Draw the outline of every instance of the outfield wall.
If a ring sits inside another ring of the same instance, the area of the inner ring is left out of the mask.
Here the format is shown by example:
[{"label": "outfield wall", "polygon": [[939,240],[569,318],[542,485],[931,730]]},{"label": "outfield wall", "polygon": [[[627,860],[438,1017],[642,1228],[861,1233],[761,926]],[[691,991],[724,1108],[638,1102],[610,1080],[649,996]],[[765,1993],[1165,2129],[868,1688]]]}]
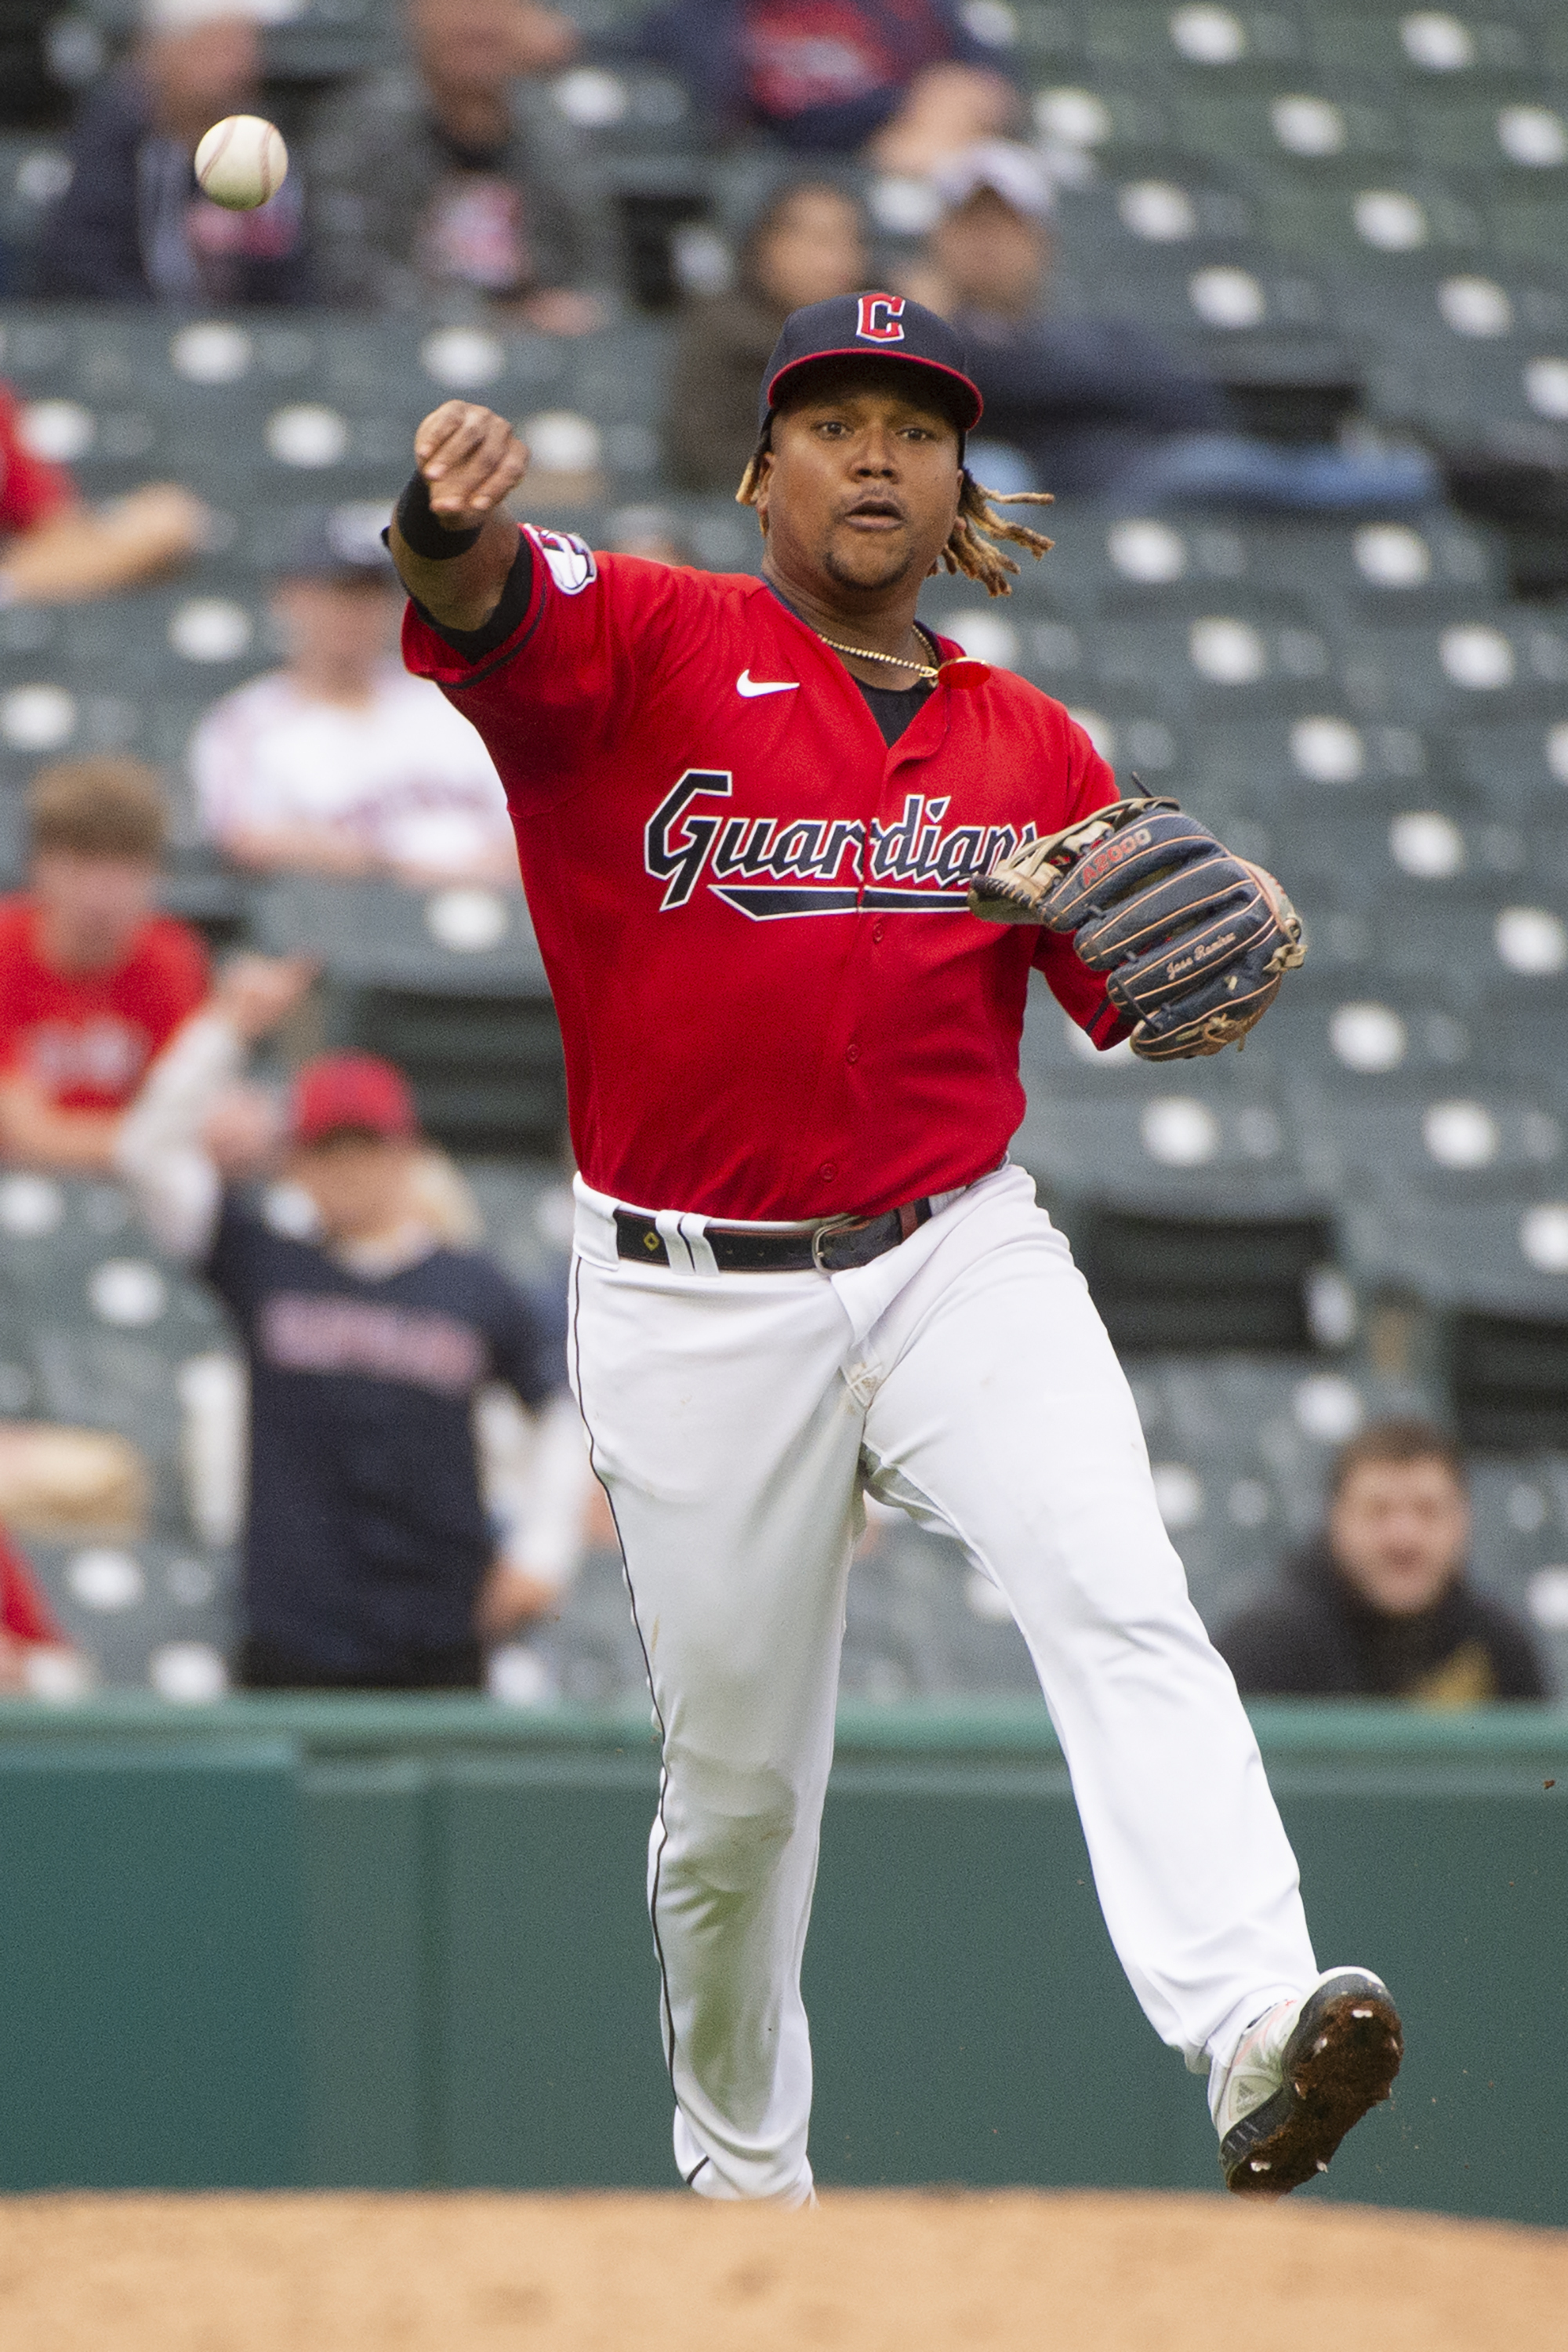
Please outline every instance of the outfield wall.
[{"label": "outfield wall", "polygon": [[[647,1717],[503,1710],[481,1700],[248,1698],[188,1710],[129,1695],[67,1709],[0,1702],[0,1961],[7,2053],[0,2086],[0,2187],[671,2186],[668,2109],[641,1881],[657,1765]],[[1060,1754],[1038,1707],[845,1712],[805,1972],[818,2070],[813,2158],[823,2182],[1216,2186],[1203,2089],[1146,2029],[1117,1969],[1097,1908]],[[1512,1706],[1442,1718],[1390,1707],[1258,1706],[1253,1714],[1297,1850],[1321,1958],[1365,1960],[1386,1973],[1405,2009],[1411,2051],[1394,2103],[1362,2126],[1319,2194],[1568,2225],[1568,1710]]]}]

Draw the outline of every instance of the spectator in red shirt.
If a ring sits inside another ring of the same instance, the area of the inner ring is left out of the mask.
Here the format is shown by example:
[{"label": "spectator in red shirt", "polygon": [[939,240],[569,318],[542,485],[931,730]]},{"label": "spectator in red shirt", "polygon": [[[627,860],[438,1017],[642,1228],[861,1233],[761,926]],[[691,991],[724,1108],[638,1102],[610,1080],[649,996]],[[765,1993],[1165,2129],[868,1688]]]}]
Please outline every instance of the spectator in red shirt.
[{"label": "spectator in red shirt", "polygon": [[76,602],[128,587],[176,564],[196,551],[205,521],[205,509],[192,494],[174,484],[151,484],[94,509],[81,501],[68,473],[29,451],[15,396],[0,383],[0,604]]},{"label": "spectator in red shirt", "polygon": [[31,1685],[28,1657],[45,1652],[71,1656],[69,1646],[54,1619],[26,1564],[4,1534],[0,1532],[0,1695],[26,1691]]},{"label": "spectator in red shirt", "polygon": [[187,927],[153,910],[165,825],[163,793],[153,772],[129,759],[102,757],[56,765],[36,776],[29,793],[31,862],[28,891],[0,901],[0,1154],[13,1160],[69,1173],[108,1171],[121,1114],[133,1097],[150,1062],[208,992],[203,945]]}]

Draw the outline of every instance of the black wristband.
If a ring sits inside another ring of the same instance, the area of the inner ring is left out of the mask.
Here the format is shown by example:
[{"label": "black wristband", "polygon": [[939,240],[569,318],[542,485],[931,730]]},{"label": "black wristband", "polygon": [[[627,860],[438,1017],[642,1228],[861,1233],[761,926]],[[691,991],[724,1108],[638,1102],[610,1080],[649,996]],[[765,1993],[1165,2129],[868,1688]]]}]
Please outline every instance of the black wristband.
[{"label": "black wristband", "polygon": [[426,560],[446,561],[464,554],[477,543],[484,527],[483,523],[466,530],[455,531],[443,528],[431,512],[428,486],[421,474],[415,473],[400,495],[395,512],[398,530],[412,552]]}]

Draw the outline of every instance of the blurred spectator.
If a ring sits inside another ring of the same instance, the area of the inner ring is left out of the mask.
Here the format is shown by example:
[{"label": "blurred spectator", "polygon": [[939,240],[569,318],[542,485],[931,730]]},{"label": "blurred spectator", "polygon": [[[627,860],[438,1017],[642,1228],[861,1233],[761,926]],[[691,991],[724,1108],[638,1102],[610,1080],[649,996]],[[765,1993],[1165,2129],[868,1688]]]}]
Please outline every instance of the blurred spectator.
[{"label": "blurred spectator", "polygon": [[868,160],[885,172],[921,175],[942,157],[1006,130],[1017,108],[1016,93],[998,64],[999,50],[968,28],[954,0],[679,0],[651,16],[638,30],[638,47],[684,78],[702,123],[724,135],[749,126],[766,128],[795,149],[847,152],[868,143]]},{"label": "blurred spectator", "polygon": [[190,745],[190,762],[203,828],[227,856],[253,869],[339,874],[395,873],[415,880],[466,878],[516,883],[516,853],[502,788],[479,738],[435,688],[408,675],[394,652],[404,596],[378,539],[353,530],[353,516],[321,510],[300,517],[292,551],[272,589],[272,614],[287,651],[286,667],[251,681],[218,702],[199,723]]},{"label": "blurred spectator", "polygon": [[1034,152],[1003,140],[978,144],[932,173],[947,208],[930,236],[925,266],[910,276],[908,291],[950,318],[962,333],[986,410],[969,452],[972,469],[993,488],[1106,496],[1140,507],[1206,497],[1268,508],[1343,509],[1413,503],[1436,493],[1436,471],[1421,450],[1367,452],[1328,446],[1298,447],[1260,442],[1236,430],[1223,389],[1131,320],[1058,318],[1049,312],[1053,194],[1051,176]]},{"label": "blurred spectator", "polygon": [[230,113],[260,111],[258,23],[275,12],[265,0],[142,0],[141,34],[127,62],[94,86],[82,102],[68,144],[71,181],[44,223],[38,264],[41,292],[78,299],[235,305],[298,303],[307,296],[301,188],[297,172],[268,204],[251,212],[229,212],[201,195],[191,160],[205,131]]},{"label": "blurred spectator", "polygon": [[24,1559],[5,1536],[0,1533],[0,1696],[34,1691],[51,1696],[60,1689],[85,1687],[86,1670],[58,1625]]},{"label": "blurred spectator", "polygon": [[682,488],[733,492],[756,446],[758,390],[764,367],[787,315],[798,307],[856,290],[866,282],[868,262],[862,215],[856,200],[830,182],[803,181],[777,193],[753,224],[742,246],[735,289],[690,302],[677,351],[664,429],[665,457],[672,478]]},{"label": "blurred spectator", "polygon": [[155,1055],[207,992],[206,963],[201,941],[185,925],[153,911],[166,823],[163,793],[153,772],[132,759],[100,757],[63,763],[39,772],[29,790],[30,862],[27,891],[0,901],[0,1153],[15,1162],[67,1172],[107,1170],[122,1113]]},{"label": "blurred spectator", "polygon": [[198,549],[206,517],[200,501],[176,484],[150,485],[93,510],[82,502],[68,472],[28,451],[16,403],[7,388],[0,383],[0,605],[82,601],[134,584],[174,566]]},{"label": "blurred spectator", "polygon": [[307,1066],[292,1086],[285,1123],[287,1183],[252,1203],[226,1181],[251,1162],[231,1117],[222,1143],[210,1118],[241,1075],[247,1047],[289,1014],[313,976],[309,962],[245,958],[226,971],[211,1003],[161,1059],[121,1137],[119,1160],[162,1246],[200,1266],[233,1315],[249,1363],[251,1480],[244,1558],[245,1629],[236,1679],[247,1687],[461,1688],[480,1685],[484,1650],[554,1596],[500,1557],[480,1493],[474,1405],[487,1383],[504,1381],[531,1413],[545,1405],[554,1384],[552,1349],[523,1292],[483,1253],[446,1244],[416,1180],[423,1155],[412,1099],[397,1070],[367,1055],[330,1055]]},{"label": "blurred spectator", "polygon": [[1542,1668],[1526,1627],[1501,1605],[1475,1592],[1466,1579],[1471,1517],[1461,1454],[1442,1430],[1418,1420],[1391,1420],[1371,1424],[1343,1446],[1333,1467],[1325,1531],[1288,1564],[1280,1584],[1232,1622],[1216,1642],[1245,1695],[1402,1698],[1439,1706],[1548,1696]]},{"label": "blurred spectator", "polygon": [[412,67],[376,73],[352,91],[327,99],[309,160],[312,256],[320,297],[329,304],[407,310],[453,290],[506,306],[536,330],[567,335],[589,331],[602,320],[602,304],[577,287],[595,258],[586,195],[562,182],[563,153],[542,152],[538,127],[528,124],[521,99],[527,78],[552,71],[572,57],[579,37],[568,17],[524,0],[407,0]]}]

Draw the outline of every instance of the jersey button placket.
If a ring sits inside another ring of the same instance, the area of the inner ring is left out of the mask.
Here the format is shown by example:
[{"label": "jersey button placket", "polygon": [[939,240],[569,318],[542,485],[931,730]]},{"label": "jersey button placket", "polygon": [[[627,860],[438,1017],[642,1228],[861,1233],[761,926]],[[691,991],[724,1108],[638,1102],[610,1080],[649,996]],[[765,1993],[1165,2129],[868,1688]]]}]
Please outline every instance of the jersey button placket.
[{"label": "jersey button placket", "polygon": [[860,1049],[858,1044],[850,1043],[846,1051],[846,1059],[848,1064],[853,1065],[857,1063],[860,1057]]}]

